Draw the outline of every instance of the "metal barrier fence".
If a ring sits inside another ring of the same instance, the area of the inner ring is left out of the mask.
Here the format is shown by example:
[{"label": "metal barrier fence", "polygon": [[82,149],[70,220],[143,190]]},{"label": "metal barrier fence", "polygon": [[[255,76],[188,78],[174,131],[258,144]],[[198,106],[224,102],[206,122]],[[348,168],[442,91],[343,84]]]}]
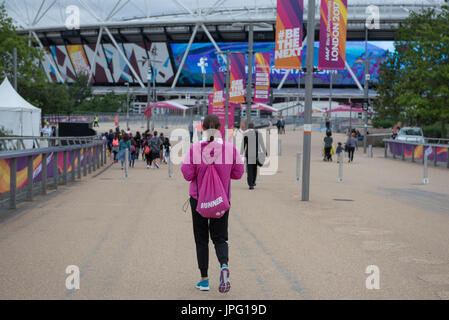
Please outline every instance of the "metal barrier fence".
[{"label": "metal barrier fence", "polygon": [[409,142],[405,142],[392,139],[384,139],[385,147],[385,158],[389,157],[416,162],[423,163],[424,165],[426,150],[428,153],[427,159],[429,163],[435,166],[445,167],[449,168],[449,144],[422,144]]},{"label": "metal barrier fence", "polygon": [[106,142],[101,140],[83,144],[44,148],[15,151],[0,152],[0,208],[9,202],[9,208],[16,209],[16,203],[20,200],[32,201],[34,194],[46,194],[48,185],[57,190],[59,184],[65,185],[95,171],[107,163],[106,148]]},{"label": "metal barrier fence", "polygon": [[0,151],[22,150],[31,149],[52,147],[69,145],[82,144],[86,144],[91,143],[95,140],[99,139],[99,136],[68,137],[64,137],[28,136],[10,136],[6,137],[0,137]]}]

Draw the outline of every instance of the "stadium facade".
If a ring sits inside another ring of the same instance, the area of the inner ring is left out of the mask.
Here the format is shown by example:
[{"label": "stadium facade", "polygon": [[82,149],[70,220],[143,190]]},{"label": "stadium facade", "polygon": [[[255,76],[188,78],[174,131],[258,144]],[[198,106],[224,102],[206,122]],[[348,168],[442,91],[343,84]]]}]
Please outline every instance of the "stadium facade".
[{"label": "stadium facade", "polygon": [[[164,4],[155,1],[137,0],[96,0],[60,0],[46,1],[6,0],[5,4],[9,14],[15,19],[21,33],[31,35],[47,53],[44,60],[40,62],[50,81],[73,82],[77,73],[86,73],[94,86],[94,91],[99,94],[112,90],[118,93],[130,92],[139,98],[146,95],[150,61],[154,69],[158,96],[167,98],[201,96],[211,91],[213,64],[223,64],[215,52],[228,50],[244,52],[248,50],[248,24],[254,24],[254,52],[273,52],[276,20],[276,1],[214,0],[208,1],[166,0]],[[368,39],[371,81],[377,81],[380,62],[384,61],[387,51],[393,51],[394,30],[411,12],[431,8],[440,10],[443,0],[404,0],[398,1],[374,0],[370,1],[348,0],[347,62],[351,69],[333,75],[334,98],[363,98],[364,72],[365,40]],[[298,86],[304,85],[304,74],[298,69],[285,76],[286,71],[273,68],[271,78],[274,96],[280,98],[298,95]],[[329,93],[330,72],[319,71],[315,74],[314,83],[318,89],[313,91],[315,97],[327,97]],[[207,57],[206,89],[202,89],[203,77],[199,63],[200,57]],[[319,39],[319,24],[316,23],[315,39]],[[304,23],[307,23],[307,0],[305,6]],[[319,22],[319,1],[317,1],[316,18]],[[77,17],[79,9],[79,26],[73,24]],[[373,25],[376,17],[380,18],[378,26]],[[370,89],[370,95],[373,99],[377,95]],[[367,29],[367,21],[372,24]]]}]

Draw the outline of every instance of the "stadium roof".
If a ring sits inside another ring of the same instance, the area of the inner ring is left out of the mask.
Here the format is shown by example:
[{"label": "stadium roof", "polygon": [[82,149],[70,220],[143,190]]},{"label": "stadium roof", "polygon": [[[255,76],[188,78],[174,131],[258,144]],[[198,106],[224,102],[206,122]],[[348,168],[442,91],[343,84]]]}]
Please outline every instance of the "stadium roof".
[{"label": "stadium roof", "polygon": [[[242,22],[255,21],[275,23],[276,0],[167,0],[162,2],[150,0],[4,0],[8,14],[14,18],[18,26],[24,30],[59,30],[64,28],[67,17],[66,9],[70,6],[77,6],[80,10],[80,28],[86,28],[103,25],[111,27],[117,26],[150,25],[187,25],[201,22],[208,24],[227,22]],[[440,8],[445,0],[348,0],[348,21],[364,22],[368,16],[365,9],[369,6],[378,6],[380,13],[380,19],[384,21],[400,21],[406,17],[410,11],[419,11],[425,8]],[[306,13],[307,5],[308,0],[304,0]],[[316,1],[318,7],[321,1]],[[317,9],[317,19],[320,13]],[[303,18],[307,19],[307,13]]]}]

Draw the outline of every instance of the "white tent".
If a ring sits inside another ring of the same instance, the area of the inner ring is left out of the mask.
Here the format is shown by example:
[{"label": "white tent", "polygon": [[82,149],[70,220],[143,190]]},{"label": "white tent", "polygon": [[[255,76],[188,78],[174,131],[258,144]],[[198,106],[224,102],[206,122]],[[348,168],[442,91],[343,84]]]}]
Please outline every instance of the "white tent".
[{"label": "white tent", "polygon": [[[29,103],[18,94],[12,86],[7,78],[6,78],[0,86],[0,126],[9,131],[15,136],[40,136],[41,120],[41,109],[35,107]],[[29,143],[33,144],[31,141],[27,141]]]}]

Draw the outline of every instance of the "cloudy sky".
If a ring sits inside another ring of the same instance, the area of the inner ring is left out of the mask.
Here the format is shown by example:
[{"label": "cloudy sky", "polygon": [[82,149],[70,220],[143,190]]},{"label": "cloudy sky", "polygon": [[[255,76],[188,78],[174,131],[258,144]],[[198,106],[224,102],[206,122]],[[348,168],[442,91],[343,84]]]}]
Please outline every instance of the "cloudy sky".
[{"label": "cloudy sky", "polygon": [[[276,0],[187,0],[86,0],[45,0],[44,4],[40,12],[41,16],[54,1],[55,3],[48,11],[38,23],[39,26],[59,26],[63,24],[67,17],[66,8],[72,5],[78,6],[80,10],[80,17],[81,25],[95,22],[95,20],[82,5],[81,2],[85,2],[101,19],[105,19],[114,8],[119,9],[113,20],[130,19],[137,17],[156,16],[167,14],[173,14],[188,13],[182,5],[193,11],[210,8],[217,3],[222,8],[237,8],[276,7]],[[13,17],[20,25],[32,25],[38,12],[43,0],[0,0],[0,2],[4,2],[9,15]]]}]

